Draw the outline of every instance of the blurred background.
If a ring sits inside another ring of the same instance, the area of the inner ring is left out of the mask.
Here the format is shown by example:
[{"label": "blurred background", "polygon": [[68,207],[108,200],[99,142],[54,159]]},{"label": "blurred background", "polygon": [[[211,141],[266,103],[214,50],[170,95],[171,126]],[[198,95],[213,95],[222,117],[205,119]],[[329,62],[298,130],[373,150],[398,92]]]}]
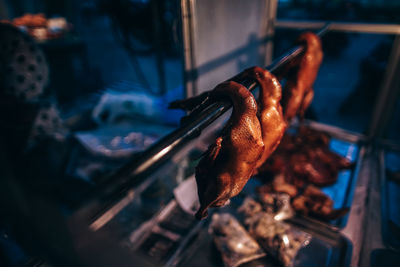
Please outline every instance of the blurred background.
[{"label": "blurred background", "polygon": [[[148,1],[142,0],[92,1],[11,1],[1,0],[1,18],[11,20],[27,13],[33,14],[42,13],[49,19],[60,17],[64,18],[68,25],[68,31],[60,38],[48,40],[40,40],[39,45],[43,50],[50,67],[48,89],[53,92],[63,112],[68,116],[78,113],[78,107],[84,111],[92,108],[105,92],[113,91],[126,92],[143,92],[154,102],[156,98],[163,102],[183,97],[185,93],[184,73],[179,1]],[[394,36],[389,34],[377,34],[334,32],[324,39],[325,60],[315,87],[316,95],[309,117],[324,122],[359,132],[365,132],[392,46]],[[278,1],[277,19],[357,22],[372,23],[398,23],[397,8],[397,1],[331,1],[327,4],[323,1]],[[273,55],[277,56],[287,49],[297,35],[299,31],[278,28],[274,37]],[[231,58],[222,63],[208,64],[207,72],[235,59]],[[240,65],[241,69],[257,62],[245,59]],[[151,117],[152,121],[157,121],[155,113],[164,113],[160,110],[153,110]],[[241,55],[252,57],[247,50]],[[171,119],[170,123],[176,123],[177,119]],[[165,121],[162,115],[158,120]],[[102,114],[105,120],[108,114]]]}]

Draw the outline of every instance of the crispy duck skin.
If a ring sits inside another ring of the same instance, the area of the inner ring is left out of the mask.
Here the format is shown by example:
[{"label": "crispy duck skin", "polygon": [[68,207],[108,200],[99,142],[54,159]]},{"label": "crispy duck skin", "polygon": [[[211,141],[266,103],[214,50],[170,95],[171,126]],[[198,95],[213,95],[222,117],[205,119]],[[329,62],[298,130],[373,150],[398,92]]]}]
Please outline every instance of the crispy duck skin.
[{"label": "crispy duck skin", "polygon": [[225,205],[231,197],[236,196],[242,189],[254,172],[256,164],[260,158],[264,149],[264,144],[262,140],[261,129],[259,121],[257,117],[257,104],[252,94],[243,86],[235,82],[230,81],[218,85],[210,94],[211,99],[216,101],[229,98],[233,105],[232,115],[222,131],[222,135],[208,149],[205,156],[201,159],[196,169],[196,180],[198,187],[198,192],[200,203],[200,208],[196,215],[199,219],[207,216],[209,207],[217,207]]},{"label": "crispy duck skin", "polygon": [[275,150],[278,147],[287,127],[287,124],[283,117],[282,107],[281,107],[280,103],[282,92],[281,86],[277,78],[265,69],[258,67],[252,67],[239,74],[239,75],[234,78],[255,80],[260,87],[260,92],[258,104],[259,115],[258,115],[262,131],[262,138],[265,146],[263,154],[257,163],[256,168],[260,167]]},{"label": "crispy duck skin", "polygon": [[284,114],[284,118],[289,121],[298,114],[302,120],[304,116],[305,111],[311,103],[314,95],[313,86],[317,76],[320,65],[322,63],[323,55],[321,42],[319,38],[315,33],[307,32],[300,35],[297,41],[298,44],[305,45],[306,50],[299,58],[291,63],[280,76],[285,75],[287,80],[283,91],[284,93],[282,103]]}]

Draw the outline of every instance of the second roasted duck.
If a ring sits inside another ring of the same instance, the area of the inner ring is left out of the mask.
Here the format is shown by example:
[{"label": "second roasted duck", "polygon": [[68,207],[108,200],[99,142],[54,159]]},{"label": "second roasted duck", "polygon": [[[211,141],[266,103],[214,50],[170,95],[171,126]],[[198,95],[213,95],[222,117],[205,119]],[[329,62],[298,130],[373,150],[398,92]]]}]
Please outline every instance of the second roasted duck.
[{"label": "second roasted duck", "polygon": [[289,64],[282,74],[280,72],[280,77],[285,76],[286,80],[282,102],[282,105],[284,113],[284,118],[289,121],[298,114],[301,120],[302,119],[306,110],[310,105],[314,95],[313,85],[317,76],[319,68],[322,62],[323,56],[321,41],[317,35],[310,32],[302,33],[297,40],[297,43],[301,45],[305,45],[305,53]]}]

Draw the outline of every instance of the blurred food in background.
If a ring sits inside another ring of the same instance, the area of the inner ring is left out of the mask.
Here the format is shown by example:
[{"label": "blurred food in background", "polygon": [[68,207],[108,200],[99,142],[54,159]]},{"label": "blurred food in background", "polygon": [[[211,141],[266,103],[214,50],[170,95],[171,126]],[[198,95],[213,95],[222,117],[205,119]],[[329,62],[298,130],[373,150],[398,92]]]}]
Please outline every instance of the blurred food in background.
[{"label": "blurred food in background", "polygon": [[7,22],[12,24],[17,27],[26,32],[37,40],[42,41],[52,39],[61,38],[72,29],[72,25],[68,23],[66,19],[63,17],[46,18],[46,17],[43,13],[35,14],[30,14],[28,13],[20,17],[15,18],[11,21],[3,20],[3,22]]}]

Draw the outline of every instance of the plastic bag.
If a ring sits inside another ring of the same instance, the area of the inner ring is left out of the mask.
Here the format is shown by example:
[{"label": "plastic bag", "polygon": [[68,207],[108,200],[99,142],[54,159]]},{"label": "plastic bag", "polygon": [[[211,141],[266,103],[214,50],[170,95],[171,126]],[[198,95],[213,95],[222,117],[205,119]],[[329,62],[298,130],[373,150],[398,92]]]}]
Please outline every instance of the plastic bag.
[{"label": "plastic bag", "polygon": [[247,197],[239,210],[245,214],[245,224],[249,233],[267,253],[268,253],[283,264],[283,266],[288,267],[293,266],[294,260],[299,250],[310,243],[311,235],[297,229],[282,221],[275,219],[278,218],[286,218],[291,213],[287,208],[287,203],[286,198],[280,194],[276,194],[274,203],[281,203],[280,209],[278,208],[276,212],[267,211],[262,205],[253,199]]},{"label": "plastic bag", "polygon": [[266,255],[257,243],[231,214],[223,213],[221,214],[214,214],[212,217],[212,221],[208,231],[214,235],[214,241],[219,251],[221,252],[222,258],[226,267],[235,267],[239,265],[265,256]]}]

